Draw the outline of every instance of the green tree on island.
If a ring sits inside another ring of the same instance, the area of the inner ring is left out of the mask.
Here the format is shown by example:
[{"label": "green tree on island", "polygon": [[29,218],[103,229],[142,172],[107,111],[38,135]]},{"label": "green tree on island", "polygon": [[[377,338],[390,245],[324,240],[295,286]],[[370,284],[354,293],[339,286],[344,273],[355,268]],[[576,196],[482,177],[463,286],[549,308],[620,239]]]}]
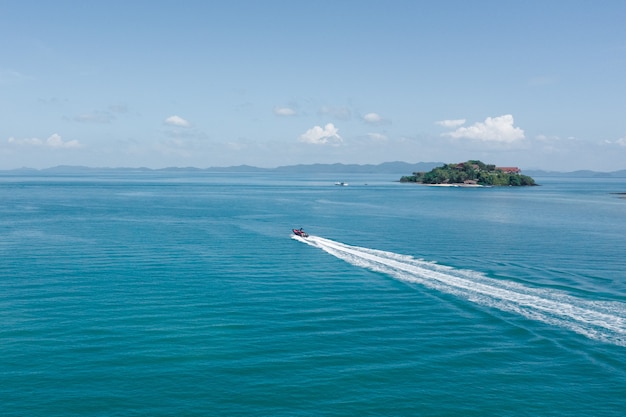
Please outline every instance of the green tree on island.
[{"label": "green tree on island", "polygon": [[403,176],[399,182],[412,182],[426,184],[473,184],[487,186],[531,186],[536,185],[532,177],[521,174],[519,169],[515,167],[497,167],[491,164],[485,164],[478,160],[470,160],[466,162],[455,164],[445,164],[428,172],[415,172],[410,176]]}]

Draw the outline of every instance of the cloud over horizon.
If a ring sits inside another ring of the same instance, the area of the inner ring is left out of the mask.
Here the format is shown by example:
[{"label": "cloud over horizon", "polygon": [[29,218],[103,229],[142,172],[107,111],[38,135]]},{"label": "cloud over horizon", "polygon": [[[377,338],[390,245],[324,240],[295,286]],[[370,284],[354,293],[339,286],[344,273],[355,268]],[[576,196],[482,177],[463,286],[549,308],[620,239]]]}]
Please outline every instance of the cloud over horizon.
[{"label": "cloud over horizon", "polygon": [[462,125],[466,123],[466,119],[452,119],[450,120],[445,120],[434,122],[438,125],[448,128],[455,128]]},{"label": "cloud over horizon", "polygon": [[54,133],[45,140],[37,138],[31,138],[17,139],[11,136],[8,140],[8,143],[14,145],[22,146],[45,147],[61,149],[76,149],[82,147],[82,146],[78,140],[64,141],[60,135],[56,133]]},{"label": "cloud over horizon", "polygon": [[[487,117],[484,122],[477,122],[470,126],[466,127],[462,126],[451,132],[442,133],[442,136],[446,136],[457,139],[465,138],[489,142],[512,143],[525,138],[524,131],[520,128],[514,126],[514,119],[511,113],[496,117]],[[443,126],[454,128],[455,124],[460,125],[465,123],[465,119],[457,120],[445,120],[437,123]]]},{"label": "cloud over horizon", "polygon": [[372,113],[368,113],[363,116],[363,119],[365,122],[374,124],[379,123],[382,121],[382,118],[379,114],[371,112]]},{"label": "cloud over horizon", "polygon": [[175,115],[169,117],[164,120],[164,123],[171,126],[182,127],[186,128],[191,126],[191,124],[186,120],[179,116]]},{"label": "cloud over horizon", "polygon": [[328,144],[338,146],[343,140],[338,133],[338,129],[331,123],[327,123],[323,129],[321,126],[315,126],[300,136],[299,139],[302,142],[312,144],[321,145]]},{"label": "cloud over horizon", "polygon": [[372,125],[377,125],[386,124],[390,123],[390,120],[383,117],[379,114],[374,112],[370,112],[362,116],[362,120],[366,123]]},{"label": "cloud over horizon", "polygon": [[367,136],[369,138],[372,140],[376,141],[383,142],[388,140],[388,137],[386,135],[378,133],[368,133]]},{"label": "cloud over horizon", "polygon": [[622,147],[626,147],[626,136],[622,137],[617,139],[618,140],[612,141],[608,141],[606,142],[610,144],[614,144],[618,145]]},{"label": "cloud over horizon", "polygon": [[295,115],[296,114],[295,110],[289,107],[275,107],[274,110],[274,114],[277,116],[282,116],[286,117]]}]

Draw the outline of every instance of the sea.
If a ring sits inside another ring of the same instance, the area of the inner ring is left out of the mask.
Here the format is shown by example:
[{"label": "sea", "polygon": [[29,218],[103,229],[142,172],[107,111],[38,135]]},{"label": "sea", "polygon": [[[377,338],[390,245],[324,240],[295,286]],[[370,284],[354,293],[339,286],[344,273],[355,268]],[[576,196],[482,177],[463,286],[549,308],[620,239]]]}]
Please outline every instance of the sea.
[{"label": "sea", "polygon": [[[626,178],[534,178],[541,186],[477,188],[435,187],[398,183],[401,174],[353,174],[220,173],[200,171],[125,171],[0,173],[0,416],[623,416],[626,412],[626,213]],[[310,237],[298,238],[291,231],[302,227]]]}]

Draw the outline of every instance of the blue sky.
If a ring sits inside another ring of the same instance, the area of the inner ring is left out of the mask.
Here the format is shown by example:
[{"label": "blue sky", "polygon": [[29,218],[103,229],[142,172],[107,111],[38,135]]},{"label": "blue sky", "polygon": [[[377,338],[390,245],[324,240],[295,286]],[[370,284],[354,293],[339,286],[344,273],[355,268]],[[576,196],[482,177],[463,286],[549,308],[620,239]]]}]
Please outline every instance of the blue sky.
[{"label": "blue sky", "polygon": [[250,165],[268,167],[306,163],[379,163],[389,161],[423,161],[452,162],[479,159],[484,162],[530,169],[611,171],[626,168],[626,1],[347,1],[100,1],[23,1],[0,1],[0,169],[70,165],[125,167],[212,166]]}]

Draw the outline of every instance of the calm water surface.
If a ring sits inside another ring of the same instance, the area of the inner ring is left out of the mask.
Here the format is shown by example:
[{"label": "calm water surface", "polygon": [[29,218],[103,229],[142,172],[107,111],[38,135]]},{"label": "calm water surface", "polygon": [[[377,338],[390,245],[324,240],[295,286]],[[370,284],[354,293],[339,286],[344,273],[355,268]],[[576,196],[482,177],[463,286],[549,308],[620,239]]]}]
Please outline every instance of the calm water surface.
[{"label": "calm water surface", "polygon": [[[626,180],[536,178],[542,187],[469,189],[424,187],[394,182],[398,177],[353,175],[348,177],[180,173],[118,173],[81,176],[0,176],[0,414],[8,416],[212,415],[331,416],[356,415],[509,416],[622,416],[626,405],[626,202],[614,192],[626,192]],[[304,227],[312,236],[306,240],[291,237],[292,227]],[[336,180],[349,182],[348,187],[334,187]]]}]

